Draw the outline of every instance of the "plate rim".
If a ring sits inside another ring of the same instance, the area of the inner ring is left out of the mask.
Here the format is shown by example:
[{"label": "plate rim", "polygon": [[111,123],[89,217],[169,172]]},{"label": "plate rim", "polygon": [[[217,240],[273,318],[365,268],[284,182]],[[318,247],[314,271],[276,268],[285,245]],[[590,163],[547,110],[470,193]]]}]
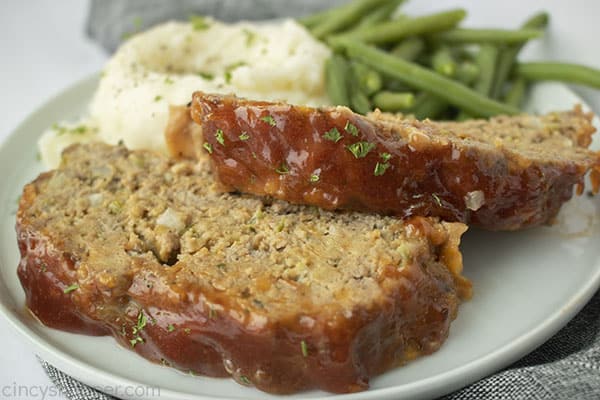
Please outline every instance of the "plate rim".
[{"label": "plate rim", "polygon": [[[429,377],[412,382],[390,387],[371,389],[362,392],[347,394],[329,394],[317,397],[308,397],[312,400],[323,399],[357,400],[362,399],[393,399],[399,396],[409,396],[412,400],[447,394],[473,383],[509,365],[540,346],[567,324],[589,301],[600,288],[600,262],[597,269],[588,281],[569,297],[568,301],[531,330],[482,357],[473,360],[457,368]],[[41,355],[44,359],[61,371],[89,385],[94,386],[86,375],[94,377],[96,382],[104,382],[123,386],[152,387],[142,382],[121,376],[116,373],[91,365],[54,346],[21,321],[14,311],[0,299],[0,314],[17,335],[24,338],[33,346],[32,352]],[[4,153],[15,139],[15,133],[22,130],[35,119],[37,115],[61,98],[82,90],[87,85],[91,85],[99,80],[99,73],[93,73],[72,83],[44,101],[26,116],[0,143],[0,154]],[[195,394],[164,389],[160,388],[160,398],[173,399],[207,400],[222,399],[239,399],[234,397]],[[576,97],[585,108],[589,108],[585,102],[564,84],[552,83],[563,87]]]}]

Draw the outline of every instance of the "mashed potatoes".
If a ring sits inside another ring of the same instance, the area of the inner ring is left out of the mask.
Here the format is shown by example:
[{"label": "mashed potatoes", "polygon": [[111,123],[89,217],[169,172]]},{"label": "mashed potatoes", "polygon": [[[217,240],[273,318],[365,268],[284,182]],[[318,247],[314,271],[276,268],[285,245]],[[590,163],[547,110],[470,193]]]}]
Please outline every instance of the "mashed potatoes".
[{"label": "mashed potatoes", "polygon": [[76,124],[62,124],[45,132],[39,142],[42,159],[47,166],[54,167],[59,163],[61,149],[76,141],[99,140],[114,144],[122,140],[129,148],[144,148],[165,152],[164,131],[168,118],[169,104],[187,104],[191,99],[191,94],[197,90],[216,93],[231,93],[252,99],[283,100],[296,104],[325,105],[329,103],[325,90],[323,65],[329,54],[327,47],[317,41],[301,26],[292,20],[262,24],[247,23],[225,24],[208,19],[189,23],[169,22],[135,36],[121,47],[107,65],[90,107],[89,117]]}]

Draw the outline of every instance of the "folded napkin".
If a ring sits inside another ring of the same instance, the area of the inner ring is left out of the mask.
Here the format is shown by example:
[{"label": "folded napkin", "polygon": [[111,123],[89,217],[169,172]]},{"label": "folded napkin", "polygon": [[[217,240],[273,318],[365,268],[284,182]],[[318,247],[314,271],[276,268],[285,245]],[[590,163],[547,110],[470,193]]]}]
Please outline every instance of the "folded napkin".
[{"label": "folded napkin", "polygon": [[[599,291],[580,313],[562,330],[539,348],[504,370],[442,398],[444,400],[600,400],[600,293]],[[186,19],[192,14],[213,16],[223,21],[250,20],[261,20],[288,16],[293,17],[303,15],[344,2],[343,0],[126,0],[92,0],[87,29],[88,35],[109,51],[114,51],[126,35],[146,28],[169,19]],[[47,362],[39,360],[51,380],[68,399],[75,400],[111,400],[116,398],[83,384],[58,370]]]}]

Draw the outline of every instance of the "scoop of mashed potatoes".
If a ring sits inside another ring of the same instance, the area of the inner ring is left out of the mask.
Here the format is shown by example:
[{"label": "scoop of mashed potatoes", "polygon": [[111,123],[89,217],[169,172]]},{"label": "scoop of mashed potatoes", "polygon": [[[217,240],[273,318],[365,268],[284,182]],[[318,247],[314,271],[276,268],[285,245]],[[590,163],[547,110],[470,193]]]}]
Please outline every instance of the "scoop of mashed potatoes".
[{"label": "scoop of mashed potatoes", "polygon": [[316,106],[330,104],[325,91],[324,64],[330,53],[327,47],[317,41],[300,25],[292,20],[260,24],[245,22],[226,24],[208,18],[195,23],[169,22],[137,35],[122,45],[106,66],[90,107],[89,116],[75,125],[66,123],[67,127],[85,127],[78,129],[48,129],[38,143],[42,159],[48,167],[54,167],[59,163],[61,150],[73,142],[98,140],[113,144],[123,141],[130,149],[142,148],[166,152],[164,133],[168,118],[169,104],[187,104],[195,90],[216,93],[234,93],[239,96],[260,100],[284,100],[294,104],[303,104]]}]

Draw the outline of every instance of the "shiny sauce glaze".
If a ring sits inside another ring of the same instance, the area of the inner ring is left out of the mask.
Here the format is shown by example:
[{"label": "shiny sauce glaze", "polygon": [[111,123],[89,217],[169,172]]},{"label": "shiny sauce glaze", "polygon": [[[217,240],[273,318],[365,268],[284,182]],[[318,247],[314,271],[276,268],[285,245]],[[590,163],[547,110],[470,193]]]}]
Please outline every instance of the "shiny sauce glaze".
[{"label": "shiny sauce glaze", "polygon": [[[22,197],[17,218],[17,236],[21,257],[17,273],[26,294],[27,305],[34,315],[47,326],[67,331],[92,335],[112,335],[122,345],[150,360],[191,373],[217,377],[230,376],[243,385],[253,385],[262,390],[274,393],[291,393],[311,387],[341,393],[367,390],[369,378],[388,369],[437,350],[447,337],[450,323],[455,318],[459,301],[470,296],[470,283],[459,275],[462,264],[457,242],[464,228],[455,223],[456,234],[441,231],[425,218],[412,218],[409,229],[429,242],[432,251],[416,255],[405,268],[388,267],[379,282],[387,295],[372,309],[355,309],[351,312],[328,317],[314,310],[289,321],[267,321],[260,324],[252,323],[260,316],[239,309],[235,298],[219,293],[200,289],[196,286],[174,285],[168,272],[161,273],[133,258],[126,279],[122,279],[110,290],[103,289],[102,278],[95,277],[80,256],[62,251],[62,239],[34,228],[27,218],[28,203],[35,201],[35,188],[28,184]],[[72,290],[78,275],[85,275],[85,283]]]},{"label": "shiny sauce glaze", "polygon": [[353,113],[345,108],[320,109],[283,104],[249,101],[230,96],[215,96],[197,92],[194,96],[190,111],[192,119],[201,126],[204,143],[194,143],[210,156],[217,176],[226,189],[273,197],[294,203],[314,205],[327,209],[348,209],[394,215],[404,218],[412,216],[435,216],[450,221],[459,221],[492,230],[515,230],[551,222],[564,202],[572,197],[573,187],[581,184],[589,167],[574,163],[534,163],[510,156],[501,151],[479,150],[475,147],[463,146],[431,131],[432,127],[418,121],[405,122],[392,127]]}]

